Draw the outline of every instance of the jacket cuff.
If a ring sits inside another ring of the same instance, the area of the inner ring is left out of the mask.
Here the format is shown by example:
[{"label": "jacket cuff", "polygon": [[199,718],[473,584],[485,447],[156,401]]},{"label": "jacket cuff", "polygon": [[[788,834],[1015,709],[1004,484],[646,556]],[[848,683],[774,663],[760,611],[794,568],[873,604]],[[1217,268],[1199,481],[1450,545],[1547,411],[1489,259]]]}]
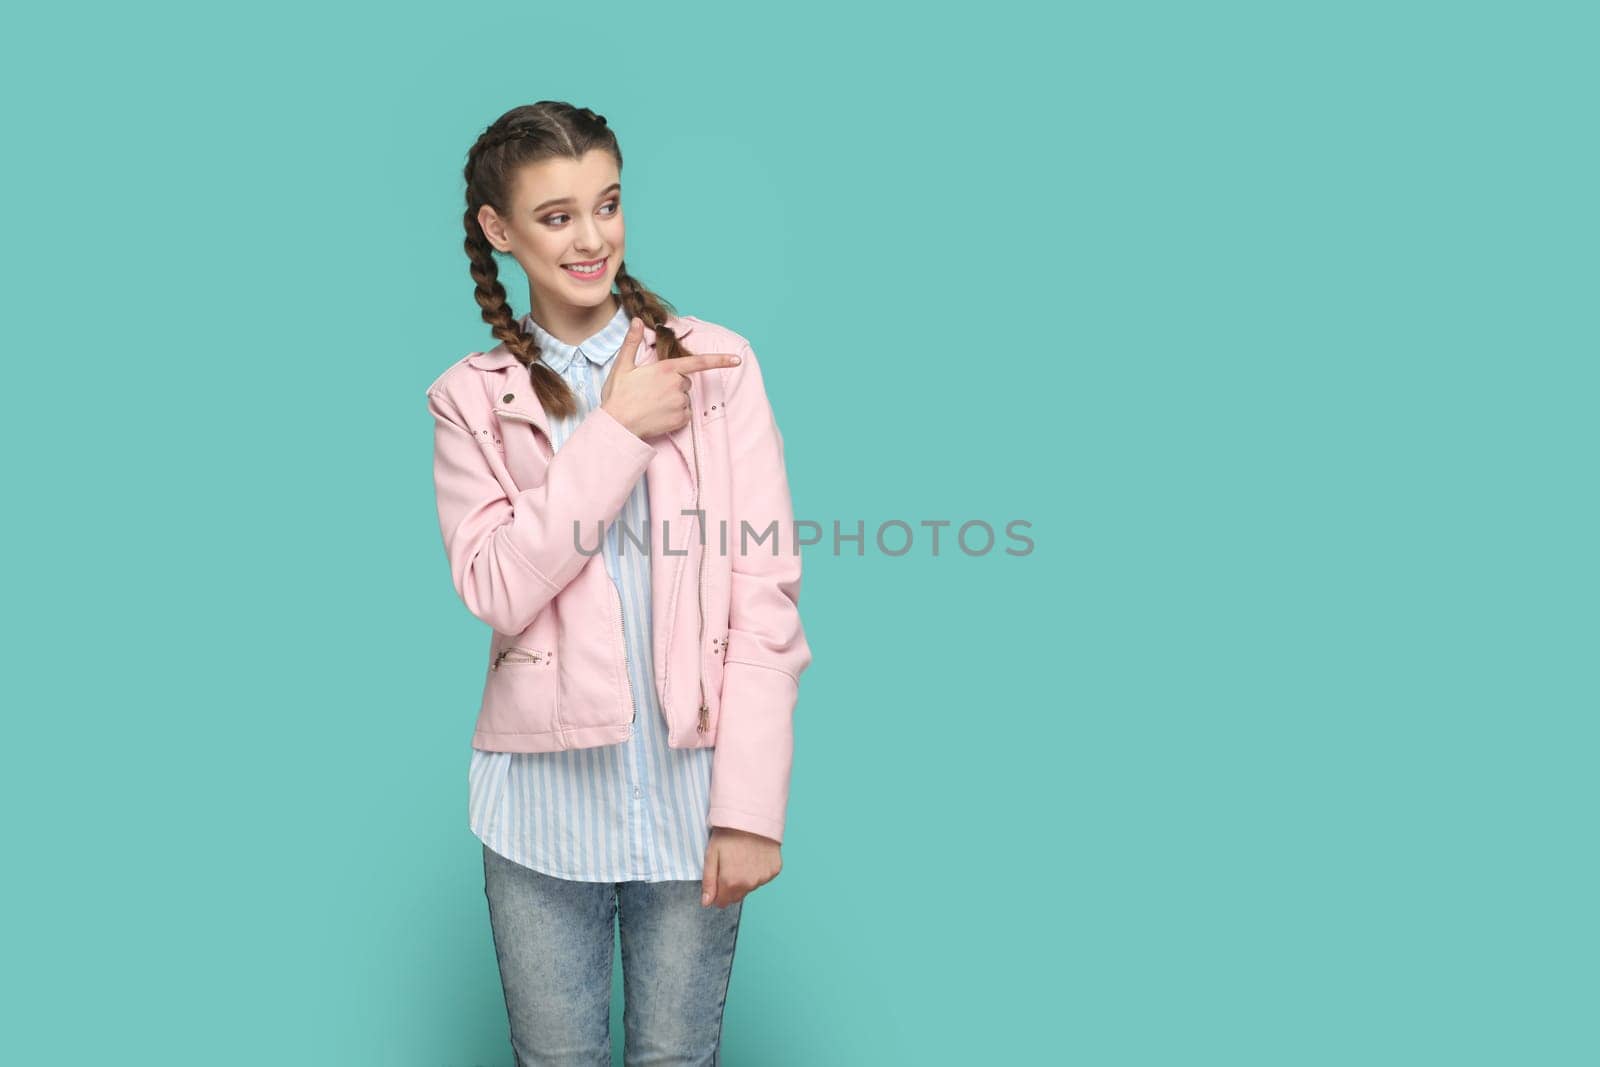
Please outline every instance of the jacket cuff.
[{"label": "jacket cuff", "polygon": [[602,407],[595,407],[586,414],[579,428],[590,423],[597,423],[596,431],[604,436],[612,446],[632,455],[641,457],[648,461],[655,453],[655,447],[629,430],[607,410]]},{"label": "jacket cuff", "polygon": [[784,821],[780,819],[773,819],[729,808],[721,808],[714,806],[709,809],[708,823],[712,827],[723,827],[746,831],[760,835],[782,843],[784,828]]},{"label": "jacket cuff", "polygon": [[798,697],[798,680],[783,670],[732,660],[725,665],[713,759],[709,813],[709,823],[748,830],[782,842],[793,760],[793,713]]}]

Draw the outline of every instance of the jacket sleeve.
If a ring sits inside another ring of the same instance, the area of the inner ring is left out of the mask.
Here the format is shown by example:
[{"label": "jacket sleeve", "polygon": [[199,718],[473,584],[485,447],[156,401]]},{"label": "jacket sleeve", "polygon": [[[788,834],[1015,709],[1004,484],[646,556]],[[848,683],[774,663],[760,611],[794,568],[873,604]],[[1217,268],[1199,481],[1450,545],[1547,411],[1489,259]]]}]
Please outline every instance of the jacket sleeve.
[{"label": "jacket sleeve", "polygon": [[[731,488],[728,542],[731,564],[729,628],[711,780],[709,824],[751,831],[781,842],[784,834],[793,750],[793,713],[797,702],[799,677],[812,660],[798,611],[801,572],[782,438],[764,387],[763,376],[750,344],[740,339],[741,363],[727,371],[726,416],[731,452]],[[776,540],[766,532],[775,522]],[[748,522],[748,541],[740,534]]]},{"label": "jacket sleeve", "polygon": [[428,408],[434,419],[434,477],[440,529],[455,589],[470,612],[500,633],[519,634],[590,559],[575,544],[575,525],[592,544],[597,521],[602,526],[616,518],[656,450],[599,407],[590,412],[549,461],[545,483],[510,494],[490,468],[488,457],[445,390],[434,385],[427,390]]}]

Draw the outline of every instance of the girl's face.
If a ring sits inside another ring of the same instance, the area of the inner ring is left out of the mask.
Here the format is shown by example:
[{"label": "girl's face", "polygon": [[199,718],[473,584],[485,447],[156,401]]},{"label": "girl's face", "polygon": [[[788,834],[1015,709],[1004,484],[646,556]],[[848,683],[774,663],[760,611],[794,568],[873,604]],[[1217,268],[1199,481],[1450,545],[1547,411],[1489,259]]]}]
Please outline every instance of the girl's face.
[{"label": "girl's face", "polygon": [[590,150],[579,160],[555,158],[523,166],[513,182],[510,218],[503,218],[487,205],[480,209],[479,220],[492,244],[516,259],[530,280],[534,318],[547,322],[604,305],[610,310],[612,284],[624,255],[625,228],[621,200],[620,176],[615,159],[605,150]]}]

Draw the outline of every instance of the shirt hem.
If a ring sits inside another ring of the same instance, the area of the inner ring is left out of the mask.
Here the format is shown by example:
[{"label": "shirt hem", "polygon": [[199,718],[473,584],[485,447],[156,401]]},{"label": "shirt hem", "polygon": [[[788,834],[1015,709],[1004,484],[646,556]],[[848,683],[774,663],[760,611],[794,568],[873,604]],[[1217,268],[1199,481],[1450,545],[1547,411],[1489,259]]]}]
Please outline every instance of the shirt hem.
[{"label": "shirt hem", "polygon": [[611,884],[623,882],[636,882],[657,883],[671,881],[702,881],[704,876],[703,867],[699,874],[687,877],[629,877],[625,878],[597,877],[559,871],[550,865],[546,865],[541,861],[532,862],[507,855],[484,838],[483,834],[474,831],[475,837],[486,847],[508,861],[545,875],[563,880],[601,884]]}]

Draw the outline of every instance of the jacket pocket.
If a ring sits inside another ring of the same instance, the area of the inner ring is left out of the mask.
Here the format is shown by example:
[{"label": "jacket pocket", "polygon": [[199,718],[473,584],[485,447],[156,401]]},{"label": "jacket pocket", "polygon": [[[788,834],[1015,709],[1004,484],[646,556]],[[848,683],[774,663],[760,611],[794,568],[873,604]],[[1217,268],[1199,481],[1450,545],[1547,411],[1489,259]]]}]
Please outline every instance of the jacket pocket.
[{"label": "jacket pocket", "polygon": [[546,664],[551,660],[552,654],[545,650],[515,645],[507,645],[497,650],[491,663],[491,670],[499,670],[503,668],[527,664],[535,665]]},{"label": "jacket pocket", "polygon": [[491,733],[512,734],[540,734],[560,730],[557,677],[553,651],[508,641],[492,648],[480,715],[480,729]]}]

